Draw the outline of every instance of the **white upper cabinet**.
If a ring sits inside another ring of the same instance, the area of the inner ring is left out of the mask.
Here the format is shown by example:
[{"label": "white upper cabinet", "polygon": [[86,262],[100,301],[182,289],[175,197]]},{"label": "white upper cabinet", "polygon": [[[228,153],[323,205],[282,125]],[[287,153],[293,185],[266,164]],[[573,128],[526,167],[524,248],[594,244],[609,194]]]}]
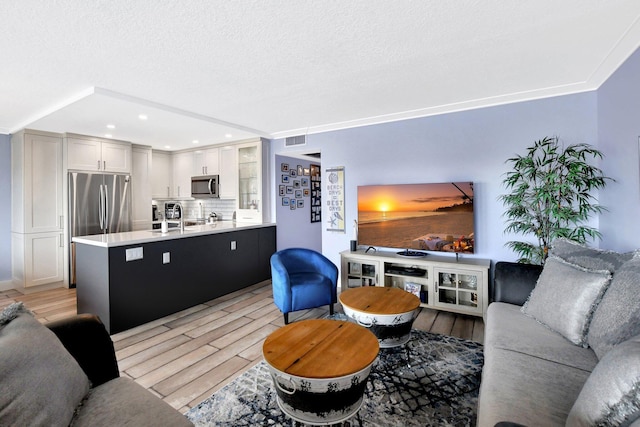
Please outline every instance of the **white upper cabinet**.
[{"label": "white upper cabinet", "polygon": [[151,175],[152,167],[152,151],[150,147],[145,147],[137,146],[132,148],[132,169],[131,180],[132,202],[132,224],[133,230],[140,230],[151,229],[152,215],[152,211],[151,207],[152,203]]},{"label": "white upper cabinet", "polygon": [[103,140],[98,138],[77,136],[67,136],[67,168],[71,170],[76,170],[102,172],[125,173],[131,173],[131,163],[132,151],[130,143],[117,141]]},{"label": "white upper cabinet", "polygon": [[253,139],[233,143],[223,146],[178,152],[153,151],[152,194],[153,199],[191,199],[191,180],[192,176],[219,175],[219,198],[224,199],[235,199],[238,221],[253,222],[268,220],[269,204],[268,198],[264,197],[269,191],[268,157],[269,151],[267,141],[260,139]]},{"label": "white upper cabinet", "polygon": [[193,176],[214,175],[219,175],[219,148],[207,148],[209,149],[199,150],[194,152],[193,163]]},{"label": "white upper cabinet", "polygon": [[171,197],[174,198],[191,198],[191,180],[193,169],[193,152],[190,151],[186,152],[182,152],[173,154],[173,191]]},{"label": "white upper cabinet", "polygon": [[220,159],[219,163],[220,167],[219,174],[219,197],[222,199],[235,199],[238,195],[238,155],[237,147],[233,146],[229,146],[220,148]]},{"label": "white upper cabinet", "polygon": [[173,172],[172,157],[169,152],[156,151],[154,150],[152,154],[152,195],[153,199],[165,199],[171,197],[172,177]]},{"label": "white upper cabinet", "polygon": [[107,172],[126,173],[131,173],[131,167],[132,149],[130,144],[114,142],[102,142],[102,152],[103,171]]},{"label": "white upper cabinet", "polygon": [[28,131],[21,131],[11,137],[12,148],[12,231],[20,233],[50,232],[63,230],[64,226],[63,196],[62,145],[62,137],[40,132]]},{"label": "white upper cabinet", "polygon": [[264,140],[260,139],[253,142],[248,142],[243,144],[239,144],[237,153],[238,177],[237,181],[238,185],[236,204],[236,222],[260,222],[269,220],[269,213],[270,205],[268,199],[263,196],[269,194],[269,187],[270,183],[268,171],[268,145]]},{"label": "white upper cabinet", "polygon": [[102,163],[101,146],[101,142],[96,140],[86,140],[74,138],[67,138],[67,161],[68,169],[73,169],[91,171],[97,171],[101,170]]}]

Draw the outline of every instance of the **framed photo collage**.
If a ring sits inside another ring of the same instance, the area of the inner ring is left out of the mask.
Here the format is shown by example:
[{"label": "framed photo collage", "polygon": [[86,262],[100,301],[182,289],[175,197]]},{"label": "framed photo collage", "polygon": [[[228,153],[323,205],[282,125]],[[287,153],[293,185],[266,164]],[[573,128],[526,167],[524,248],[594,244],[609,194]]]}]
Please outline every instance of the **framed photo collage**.
[{"label": "framed photo collage", "polygon": [[301,165],[291,165],[288,163],[281,163],[280,173],[280,182],[278,185],[278,194],[281,200],[281,206],[287,206],[292,210],[299,210],[309,206],[311,211],[311,222],[319,222],[321,218],[320,214],[321,210],[320,191],[320,166],[311,164],[309,168]]}]

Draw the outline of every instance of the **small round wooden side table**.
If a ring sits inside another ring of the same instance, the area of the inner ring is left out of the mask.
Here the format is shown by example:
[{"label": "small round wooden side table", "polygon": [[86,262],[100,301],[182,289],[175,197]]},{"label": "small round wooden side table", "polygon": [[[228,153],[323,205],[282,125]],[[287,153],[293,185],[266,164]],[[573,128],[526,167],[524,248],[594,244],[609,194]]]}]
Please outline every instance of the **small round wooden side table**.
[{"label": "small round wooden side table", "polygon": [[364,286],[357,288],[353,288],[343,291],[339,297],[345,314],[361,325],[371,329],[378,339],[381,348],[398,347],[409,341],[412,324],[419,311],[420,301],[418,297],[401,289],[393,287]]},{"label": "small round wooden side table", "polygon": [[315,425],[324,425],[338,423],[351,418],[362,406],[364,392],[371,367],[379,352],[378,340],[369,330],[351,322],[325,319],[314,319],[296,322],[280,328],[268,336],[263,345],[263,356],[269,367],[277,394],[277,401],[280,408],[286,415],[299,422]]}]

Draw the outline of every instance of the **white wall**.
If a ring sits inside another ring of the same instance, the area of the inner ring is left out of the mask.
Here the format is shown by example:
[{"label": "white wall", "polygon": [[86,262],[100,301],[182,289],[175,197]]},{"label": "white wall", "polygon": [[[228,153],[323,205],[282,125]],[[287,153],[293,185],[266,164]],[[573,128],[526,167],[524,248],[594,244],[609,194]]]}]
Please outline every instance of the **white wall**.
[{"label": "white wall", "polygon": [[[503,245],[515,237],[504,235],[503,205],[498,199],[505,189],[501,185],[504,173],[508,170],[505,161],[514,154],[520,153],[534,141],[555,134],[568,143],[583,142],[596,145],[597,129],[596,92],[585,93],[390,123],[311,135],[307,136],[307,150],[322,150],[322,172],[328,167],[345,166],[345,182],[346,224],[352,224],[357,215],[357,186],[368,184],[390,184],[432,182],[473,181],[476,210],[476,257],[513,261],[517,257]],[[351,236],[351,227],[344,233],[328,232],[323,222],[323,253],[339,266],[339,252],[348,249]],[[273,140],[272,155],[287,155],[288,148],[284,146],[284,140]],[[285,223],[278,222],[278,227],[288,227]]]}]

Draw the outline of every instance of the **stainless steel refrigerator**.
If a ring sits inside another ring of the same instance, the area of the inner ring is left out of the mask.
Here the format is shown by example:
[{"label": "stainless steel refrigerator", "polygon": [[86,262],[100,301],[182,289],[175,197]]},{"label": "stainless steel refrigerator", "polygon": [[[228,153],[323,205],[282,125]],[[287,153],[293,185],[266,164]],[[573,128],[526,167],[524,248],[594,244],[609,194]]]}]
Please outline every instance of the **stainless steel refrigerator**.
[{"label": "stainless steel refrigerator", "polygon": [[[69,187],[68,197],[69,203],[69,223],[70,237],[132,231],[132,221],[131,184],[129,175],[92,173],[70,172],[68,177]],[[70,284],[76,284],[75,269],[75,245],[70,242]]]}]

